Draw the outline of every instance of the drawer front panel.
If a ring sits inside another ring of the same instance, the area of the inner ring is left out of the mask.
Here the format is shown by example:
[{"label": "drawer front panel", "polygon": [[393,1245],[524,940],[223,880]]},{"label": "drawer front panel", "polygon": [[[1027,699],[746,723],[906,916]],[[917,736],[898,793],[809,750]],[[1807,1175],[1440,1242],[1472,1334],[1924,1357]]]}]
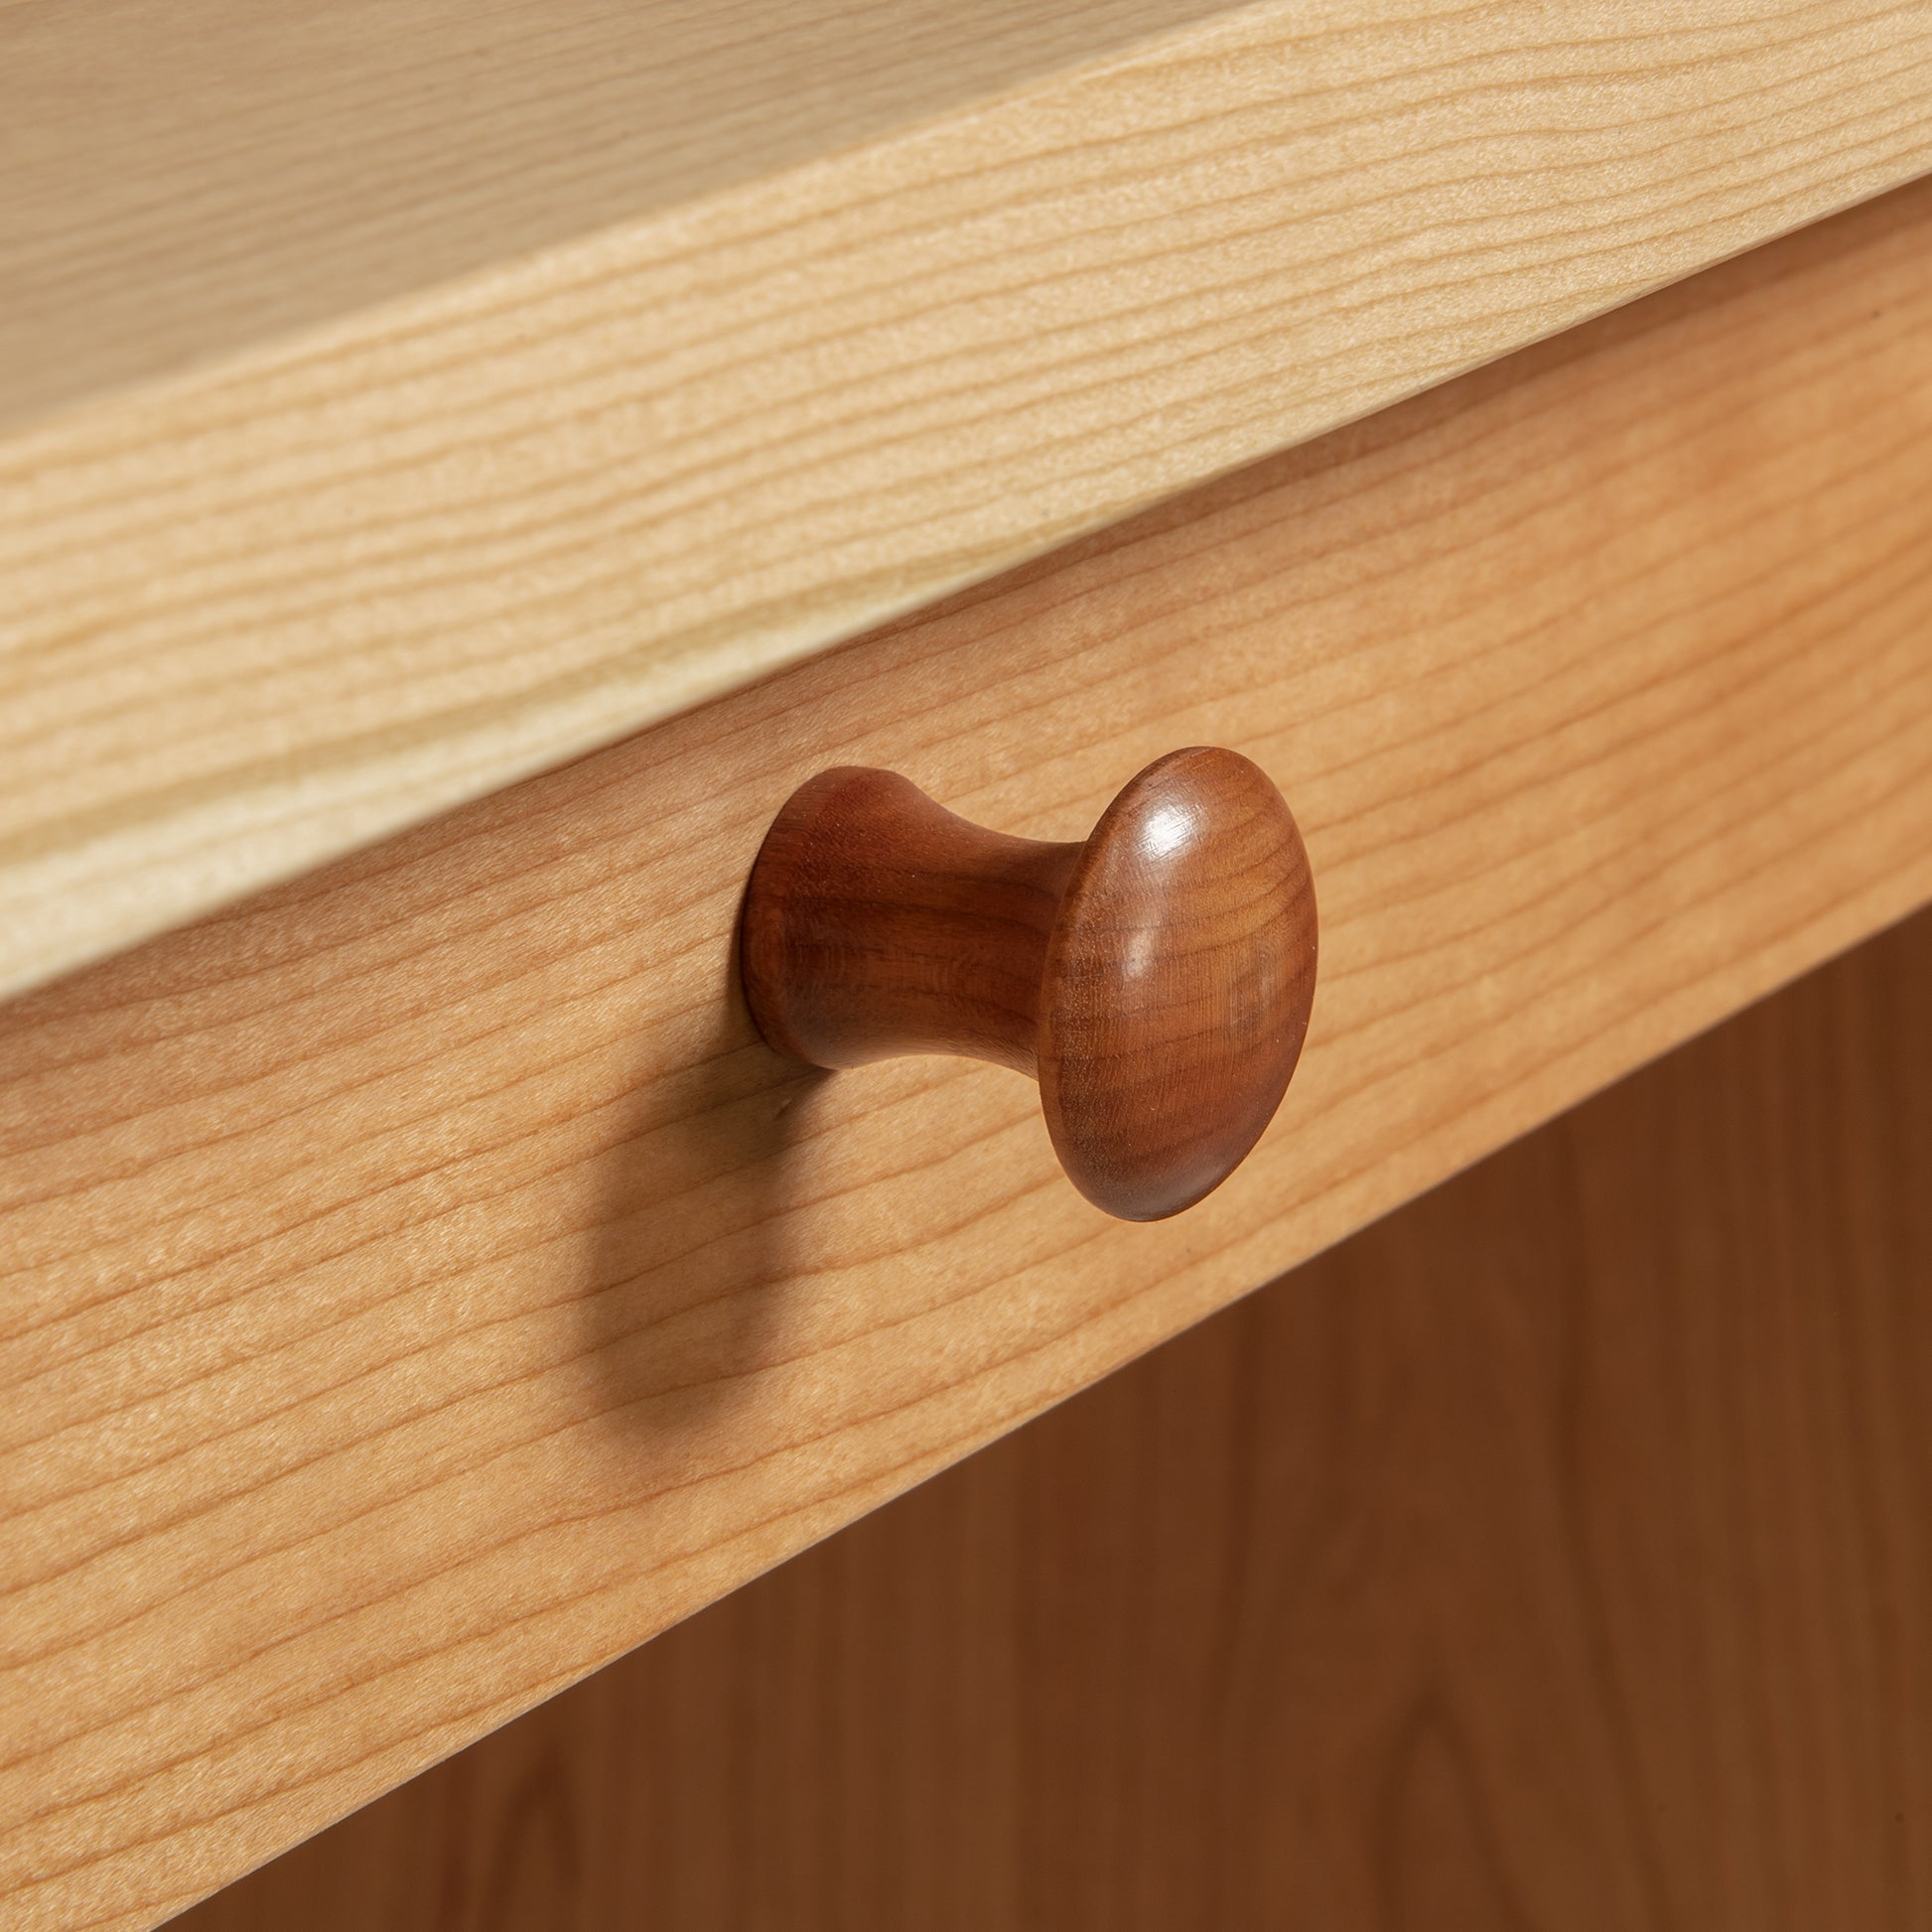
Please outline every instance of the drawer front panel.
[{"label": "drawer front panel", "polygon": [[[1187,497],[827,657],[30,997],[0,1012],[0,1264],[5,1270],[0,1872],[11,1925],[138,1927],[162,1916],[1932,894],[1932,190],[1914,188]],[[1072,839],[1140,763],[1196,742],[1239,748],[1279,780],[1306,832],[1322,905],[1322,971],[1306,1057],[1282,1113],[1244,1169],[1198,1210],[1151,1227],[1109,1222],[1060,1177],[1031,1086],[1000,1067],[931,1059],[811,1075],[759,1044],[732,984],[740,887],[771,813],[802,777],[839,761],[892,766],[981,825]]]}]

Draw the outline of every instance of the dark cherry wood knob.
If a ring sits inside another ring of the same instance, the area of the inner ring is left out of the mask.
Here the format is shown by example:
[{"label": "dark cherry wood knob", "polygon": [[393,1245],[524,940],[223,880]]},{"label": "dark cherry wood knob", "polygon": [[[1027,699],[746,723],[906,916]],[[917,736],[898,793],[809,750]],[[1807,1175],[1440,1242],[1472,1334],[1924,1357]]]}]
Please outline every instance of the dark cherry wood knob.
[{"label": "dark cherry wood knob", "polygon": [[742,976],[753,1018],[769,1044],[808,1063],[837,1068],[907,1053],[953,1053],[995,1060],[1038,1079],[1049,1134],[1070,1179],[1096,1205],[1127,1220],[1161,1219],[1195,1203],[1236,1169],[1276,1113],[1299,1057],[1311,1007],[1316,965],[1316,910],[1309,860],[1283,796],[1259,766],[1229,750],[1193,748],[1160,758],[1120,791],[1085,843],[1047,843],[1005,836],[959,819],[896,773],[864,767],[829,768],[799,787],[773,821],[750,877],[742,932]]}]

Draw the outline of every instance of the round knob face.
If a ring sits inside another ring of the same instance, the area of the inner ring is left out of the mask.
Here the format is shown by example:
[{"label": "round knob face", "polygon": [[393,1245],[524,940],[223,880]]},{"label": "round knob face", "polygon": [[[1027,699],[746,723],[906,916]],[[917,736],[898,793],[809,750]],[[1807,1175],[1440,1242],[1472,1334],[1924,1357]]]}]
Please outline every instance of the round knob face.
[{"label": "round knob face", "polygon": [[1247,759],[1222,749],[1189,749],[1161,759],[1136,777],[1110,805],[1076,862],[1047,944],[1038,1021],[1037,1066],[1046,1123],[1068,1176],[1093,1203],[1124,1219],[1153,1220],[1177,1212],[1207,1194],[1244,1159],[1278,1109],[1299,1056],[1311,1010],[1316,961],[1316,918],[1311,866],[1293,817],[1271,779]]}]

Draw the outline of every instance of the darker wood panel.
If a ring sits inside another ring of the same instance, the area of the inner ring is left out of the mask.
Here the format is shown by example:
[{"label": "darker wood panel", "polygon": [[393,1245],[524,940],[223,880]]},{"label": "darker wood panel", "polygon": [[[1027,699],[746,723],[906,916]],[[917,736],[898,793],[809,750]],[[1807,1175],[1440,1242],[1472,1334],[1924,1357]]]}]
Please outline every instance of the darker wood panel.
[{"label": "darker wood panel", "polygon": [[1932,1906],[1932,914],[1875,941],[1594,1100],[294,1852],[182,1920],[196,1932],[673,1929],[677,1932],[1321,1927],[1323,1932],[1769,1932],[1923,1927]]}]

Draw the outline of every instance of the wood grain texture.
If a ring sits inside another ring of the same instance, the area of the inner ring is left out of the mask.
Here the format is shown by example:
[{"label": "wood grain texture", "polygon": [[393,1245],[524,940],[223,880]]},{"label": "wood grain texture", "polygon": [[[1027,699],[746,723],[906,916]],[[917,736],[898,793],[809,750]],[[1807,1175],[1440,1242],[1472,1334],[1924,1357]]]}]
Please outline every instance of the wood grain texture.
[{"label": "wood grain texture", "polygon": [[[772,93],[775,68],[744,67],[753,107],[725,86],[710,144],[694,135],[693,198],[265,339],[229,346],[204,367],[80,398],[0,440],[0,990],[15,990],[638,727],[1154,500],[1393,400],[1932,167],[1932,0],[1282,0],[1197,20],[996,96],[943,110],[912,88],[923,118],[730,183],[729,128]],[[249,141],[208,154],[226,115],[152,110],[221,181],[260,178],[239,206],[329,205],[343,165],[378,220],[417,194],[411,172],[378,190],[351,165],[316,162],[355,147],[367,85],[321,91],[294,157],[273,170]],[[161,160],[133,169],[87,107],[91,7],[29,4],[0,12],[43,50],[26,63],[143,209],[170,202]],[[73,304],[54,306],[55,341],[147,328],[136,256],[80,272]],[[680,126],[714,110],[697,73],[733,74],[747,28],[771,10],[727,15],[672,63],[691,104]],[[505,111],[500,146],[474,127],[454,143],[514,175],[520,127],[548,154],[568,113]],[[268,24],[237,51],[275,100],[309,80]],[[214,222],[225,263],[247,263],[260,220],[229,234],[205,196],[180,198],[179,225]],[[600,28],[559,28],[558,85],[607,47]],[[67,171],[37,107],[27,205]],[[1030,70],[1022,53],[963,63],[973,86]],[[547,98],[541,49],[511,50],[532,98]],[[493,187],[463,191],[472,235],[493,221]],[[414,136],[377,140],[370,166],[400,166]],[[1064,62],[1066,21],[1041,30],[1044,58]],[[1095,33],[1125,32],[1141,14],[1122,3]],[[196,55],[217,91],[227,70],[207,46]]]},{"label": "wood grain texture", "polygon": [[[0,1558],[0,1893],[18,1927],[140,1926],[174,1910],[1629,1068],[1932,896],[1932,191],[1914,188],[1189,497],[932,613],[14,1004],[0,1018],[0,1251],[5,1267]],[[893,767],[971,820],[1024,837],[1070,838],[1153,756],[1190,741],[1238,747],[1291,794],[1322,892],[1323,990],[1294,1089],[1249,1163],[1193,1214],[1143,1228],[1106,1220],[1064,1184],[1028,1083],[1002,1068],[936,1058],[803,1076],[759,1046],[730,991],[740,885],[777,805],[827,762]]]},{"label": "wood grain texture", "polygon": [[1493,1932],[1525,1926],[1576,1932],[1916,1932],[1932,1919],[1932,920],[1923,915],[1635,1077],[636,1653],[189,1915],[182,1932],[575,1932],[658,1925],[682,1932]]},{"label": "wood grain texture", "polygon": [[7,300],[0,308],[0,427],[11,428],[99,395],[193,369],[425,288],[678,207],[976,103],[1228,9],[1225,0],[983,0],[967,9],[907,0],[15,0],[0,9],[0,250]]},{"label": "wood grain texture", "polygon": [[1250,760],[1223,749],[1191,747],[1168,753],[1128,782],[1084,841],[1033,841],[991,832],[946,811],[896,772],[841,766],[815,774],[784,804],[760,846],[745,895],[739,950],[743,996],[764,1041],[810,1066],[844,1069],[908,1054],[967,1053],[1036,1078],[1049,1135],[1070,1180],[1102,1210],[1135,1221],[1160,1219],[1193,1205],[1237,1168],[1276,1114],[1304,1045],[1315,985],[1318,915],[1306,848],[1280,789]]}]

